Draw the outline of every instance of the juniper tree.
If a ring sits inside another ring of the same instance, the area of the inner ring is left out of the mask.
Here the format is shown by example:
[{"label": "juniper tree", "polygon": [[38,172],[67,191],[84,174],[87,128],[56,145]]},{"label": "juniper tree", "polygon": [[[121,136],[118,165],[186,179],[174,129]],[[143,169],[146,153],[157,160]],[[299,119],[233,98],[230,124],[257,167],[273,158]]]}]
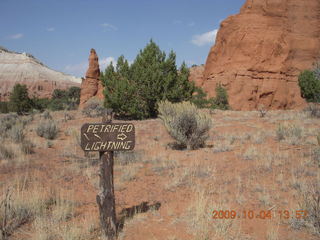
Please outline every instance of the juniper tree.
[{"label": "juniper tree", "polygon": [[174,102],[189,100],[192,96],[194,85],[188,79],[189,72],[187,66],[183,63],[179,70],[177,70],[175,53],[171,51],[168,56],[151,40],[142,51],[141,49],[130,67],[128,61],[122,56],[118,58],[116,69],[110,64],[106,69],[102,77],[103,83],[105,87],[105,103],[106,107],[113,108],[116,113],[119,117],[123,117],[139,119],[143,119],[157,116],[157,103],[162,100],[168,100]]}]

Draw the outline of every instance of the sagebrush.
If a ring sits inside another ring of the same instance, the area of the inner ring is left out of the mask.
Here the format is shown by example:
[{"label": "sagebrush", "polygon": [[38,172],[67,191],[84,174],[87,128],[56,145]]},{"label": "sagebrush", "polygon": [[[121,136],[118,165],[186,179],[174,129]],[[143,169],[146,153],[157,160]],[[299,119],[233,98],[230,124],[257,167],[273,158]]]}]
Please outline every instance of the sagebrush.
[{"label": "sagebrush", "polygon": [[83,114],[88,117],[98,117],[103,115],[104,111],[103,102],[100,100],[96,98],[90,98],[86,103],[82,111]]},{"label": "sagebrush", "polygon": [[56,138],[58,134],[59,130],[58,126],[54,120],[48,119],[50,120],[45,120],[40,122],[39,126],[36,128],[36,132],[38,135],[38,136],[46,138],[51,140]]},{"label": "sagebrush", "polygon": [[201,111],[193,104],[189,102],[176,103],[174,104],[167,101],[163,101],[158,104],[159,117],[163,120],[164,124],[168,131],[171,136],[176,140],[178,144],[189,149],[195,149],[204,146],[206,141],[209,136],[209,131],[211,127],[212,123],[210,116],[206,113]]}]

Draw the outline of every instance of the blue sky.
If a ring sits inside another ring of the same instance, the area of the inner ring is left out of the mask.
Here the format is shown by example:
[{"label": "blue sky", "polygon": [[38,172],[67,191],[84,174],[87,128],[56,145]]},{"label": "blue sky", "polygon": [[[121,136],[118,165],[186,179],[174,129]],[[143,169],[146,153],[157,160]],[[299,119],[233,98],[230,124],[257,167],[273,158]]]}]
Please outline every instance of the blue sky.
[{"label": "blue sky", "polygon": [[0,45],[10,50],[30,53],[51,68],[80,77],[84,75],[88,64],[87,60],[90,49],[95,48],[99,57],[100,65],[102,69],[112,60],[123,54],[129,61],[133,61],[139,50],[143,48],[151,38],[158,44],[161,49],[169,52],[172,48],[176,53],[179,66],[184,60],[188,65],[205,63],[210,48],[213,44],[216,31],[219,27],[221,21],[230,15],[238,13],[245,0],[191,0],[187,1],[179,0],[142,0],[138,1],[128,0],[113,1],[103,0],[0,0]]}]

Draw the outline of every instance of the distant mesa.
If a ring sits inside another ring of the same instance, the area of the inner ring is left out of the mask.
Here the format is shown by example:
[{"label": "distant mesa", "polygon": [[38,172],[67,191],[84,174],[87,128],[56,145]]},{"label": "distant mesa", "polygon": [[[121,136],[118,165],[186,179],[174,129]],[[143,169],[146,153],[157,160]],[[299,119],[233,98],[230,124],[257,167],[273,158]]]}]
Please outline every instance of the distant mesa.
[{"label": "distant mesa", "polygon": [[83,108],[86,102],[90,99],[94,97],[98,97],[97,98],[102,100],[104,99],[103,90],[103,86],[99,78],[100,78],[100,73],[98,57],[96,52],[95,49],[91,49],[88,61],[89,61],[89,65],[88,69],[86,73],[86,77],[82,79],[81,87],[80,102],[80,108]]},{"label": "distant mesa", "polygon": [[257,109],[259,103],[270,109],[293,109],[302,107],[307,103],[301,98],[298,83],[298,75],[302,70],[311,68],[316,59],[320,57],[320,0],[314,0],[303,1],[299,0],[247,0],[237,15],[230,16],[222,22],[214,45],[211,49],[207,58],[202,79],[197,78],[196,82],[206,90],[210,96],[215,96],[215,86],[220,83],[227,88],[230,106],[236,110],[248,110]]},{"label": "distant mesa", "polygon": [[7,101],[14,85],[18,83],[27,85],[30,97],[35,96],[41,98],[50,98],[54,89],[66,89],[73,86],[80,87],[80,82],[81,80],[73,76],[69,75],[53,70],[46,66],[30,54],[26,53],[19,53],[8,50],[0,46],[0,101]]}]

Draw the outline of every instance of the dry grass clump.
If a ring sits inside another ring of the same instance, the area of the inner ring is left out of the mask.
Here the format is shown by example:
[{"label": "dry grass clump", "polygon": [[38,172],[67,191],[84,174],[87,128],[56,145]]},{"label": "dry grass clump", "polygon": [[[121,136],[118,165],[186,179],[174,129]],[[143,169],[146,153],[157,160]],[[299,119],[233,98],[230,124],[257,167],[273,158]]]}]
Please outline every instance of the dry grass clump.
[{"label": "dry grass clump", "polygon": [[0,160],[2,159],[6,160],[13,159],[15,156],[13,149],[9,147],[4,145],[0,145]]},{"label": "dry grass clump", "polygon": [[96,98],[92,98],[88,100],[83,109],[82,112],[85,116],[93,118],[96,117],[102,116],[104,112],[103,101],[100,100]]},{"label": "dry grass clump", "polygon": [[166,184],[165,189],[168,191],[173,191],[180,187],[182,187],[192,183],[193,181],[191,170],[189,168],[185,168],[181,171],[177,171],[177,170],[172,172],[172,177],[168,183]]},{"label": "dry grass clump", "polygon": [[259,153],[255,147],[253,146],[249,146],[244,152],[242,156],[244,158],[242,159],[249,160],[255,160],[259,158],[260,157]]},{"label": "dry grass clump", "polygon": [[230,141],[218,141],[214,144],[213,151],[214,152],[216,153],[221,152],[228,152],[233,150],[233,146],[231,145]]},{"label": "dry grass clump", "polygon": [[167,129],[169,133],[177,142],[181,147],[189,149],[196,149],[205,145],[205,141],[209,138],[209,131],[211,127],[212,122],[211,121],[210,115],[197,109],[197,108],[194,104],[187,102],[177,103],[173,104],[168,101],[163,101],[159,103],[158,112],[159,110],[159,117],[163,120],[164,124]]},{"label": "dry grass clump", "polygon": [[37,128],[36,127],[36,132],[38,136],[43,137],[47,139],[52,140],[56,138],[58,134],[59,130],[57,123],[54,120],[50,119],[48,120],[40,121],[40,122]]},{"label": "dry grass clump", "polygon": [[15,158],[23,159],[25,158],[24,154],[29,154],[33,153],[33,145],[30,140],[26,139],[25,130],[26,126],[34,117],[19,117],[18,115],[10,113],[12,114],[5,114],[0,116],[0,136],[2,143],[0,146],[0,160],[18,160]]},{"label": "dry grass clump", "polygon": [[303,129],[300,127],[294,124],[285,123],[283,124],[279,124],[276,130],[276,137],[278,141],[280,141],[284,140],[290,144],[295,145],[299,144],[303,135]]},{"label": "dry grass clump", "polygon": [[34,232],[32,238],[34,240],[85,240],[89,239],[89,231],[88,226],[77,224],[71,222],[71,223],[58,224],[55,219],[50,216],[38,216],[33,223]]},{"label": "dry grass clump", "polygon": [[220,201],[217,202],[213,200],[212,196],[210,196],[210,191],[202,186],[198,186],[195,190],[194,195],[195,197],[192,201],[189,207],[188,212],[188,222],[194,234],[196,239],[232,239],[234,232],[233,232],[235,225],[235,219],[213,219],[213,211],[215,210],[219,211],[221,210],[223,211],[232,209],[224,203]]},{"label": "dry grass clump", "polygon": [[265,117],[268,111],[268,110],[263,104],[259,104],[258,108],[259,114],[260,117],[263,118]]},{"label": "dry grass clump", "polygon": [[4,238],[10,235],[18,228],[22,225],[28,222],[33,220],[34,217],[44,214],[45,209],[47,208],[50,203],[50,200],[44,189],[34,188],[27,188],[27,181],[18,181],[14,186],[5,190],[2,195],[0,199],[0,229]]},{"label": "dry grass clump", "polygon": [[308,228],[314,233],[320,235],[320,183],[318,178],[316,183],[305,184],[300,188],[299,193],[301,200],[299,204],[299,209],[301,209],[307,211],[307,216],[308,217],[299,219],[300,221],[300,225]]},{"label": "dry grass clump", "polygon": [[6,135],[7,131],[11,129],[12,127],[18,123],[19,118],[17,114],[15,114],[9,113],[11,114],[7,114],[1,115],[0,120],[0,133],[2,137],[7,137]]},{"label": "dry grass clump", "polygon": [[269,240],[279,240],[279,232],[280,222],[270,222],[268,225],[267,230],[267,234],[266,239]]},{"label": "dry grass clump", "polygon": [[260,131],[258,132],[252,136],[252,139],[253,143],[257,144],[261,144],[265,141],[266,137],[266,134],[264,132]]},{"label": "dry grass clump", "polygon": [[197,163],[190,165],[192,166],[187,166],[183,167],[176,164],[174,170],[170,172],[170,177],[171,177],[168,183],[166,184],[165,189],[169,191],[173,191],[180,187],[191,187],[198,180],[209,178],[214,178],[216,173],[216,169],[214,167],[202,164],[201,164],[197,162]]},{"label": "dry grass clump", "polygon": [[1,116],[0,119],[0,135],[2,138],[6,138],[16,142],[21,142],[25,139],[24,129],[25,125],[29,122],[15,114],[9,113],[11,114],[6,114]]},{"label": "dry grass clump", "polygon": [[21,148],[21,151],[25,154],[30,154],[34,153],[34,145],[31,141],[26,139],[27,140],[22,141],[21,146],[20,144]]},{"label": "dry grass clump", "polygon": [[170,174],[170,173],[178,168],[178,163],[175,159],[167,158],[169,157],[164,157],[162,158],[155,158],[151,161],[152,165],[152,169],[156,174],[161,175],[161,176]]},{"label": "dry grass clump", "polygon": [[319,147],[315,149],[314,149],[312,154],[312,158],[315,164],[319,167],[320,167],[320,147]]},{"label": "dry grass clump", "polygon": [[313,103],[309,104],[307,108],[304,111],[308,113],[310,117],[319,118],[320,118],[320,105],[318,104]]},{"label": "dry grass clump", "polygon": [[122,165],[127,165],[138,162],[142,160],[142,155],[141,153],[136,151],[121,152],[115,151],[117,152],[114,152],[115,163],[124,166]]},{"label": "dry grass clump", "polygon": [[60,227],[65,227],[65,223],[69,221],[74,215],[75,203],[72,201],[63,197],[61,193],[53,190],[49,190],[32,181],[32,179],[26,177],[13,180],[14,184],[10,187],[6,188],[0,198],[0,239],[5,239],[17,230],[18,228],[27,223],[33,223],[35,234],[35,239],[62,239],[79,239],[77,238],[63,238],[61,234],[68,234],[65,236],[74,236],[70,233],[75,229],[70,229],[65,231]]},{"label": "dry grass clump", "polygon": [[132,165],[130,166],[125,166],[127,167],[123,168],[123,172],[120,178],[121,181],[126,182],[131,181],[137,178],[136,177],[136,176],[138,172],[141,167],[140,165]]},{"label": "dry grass clump", "polygon": [[8,131],[8,135],[9,137],[12,141],[20,143],[21,142],[25,139],[24,129],[24,125],[20,122],[17,123],[11,127],[12,128]]}]

